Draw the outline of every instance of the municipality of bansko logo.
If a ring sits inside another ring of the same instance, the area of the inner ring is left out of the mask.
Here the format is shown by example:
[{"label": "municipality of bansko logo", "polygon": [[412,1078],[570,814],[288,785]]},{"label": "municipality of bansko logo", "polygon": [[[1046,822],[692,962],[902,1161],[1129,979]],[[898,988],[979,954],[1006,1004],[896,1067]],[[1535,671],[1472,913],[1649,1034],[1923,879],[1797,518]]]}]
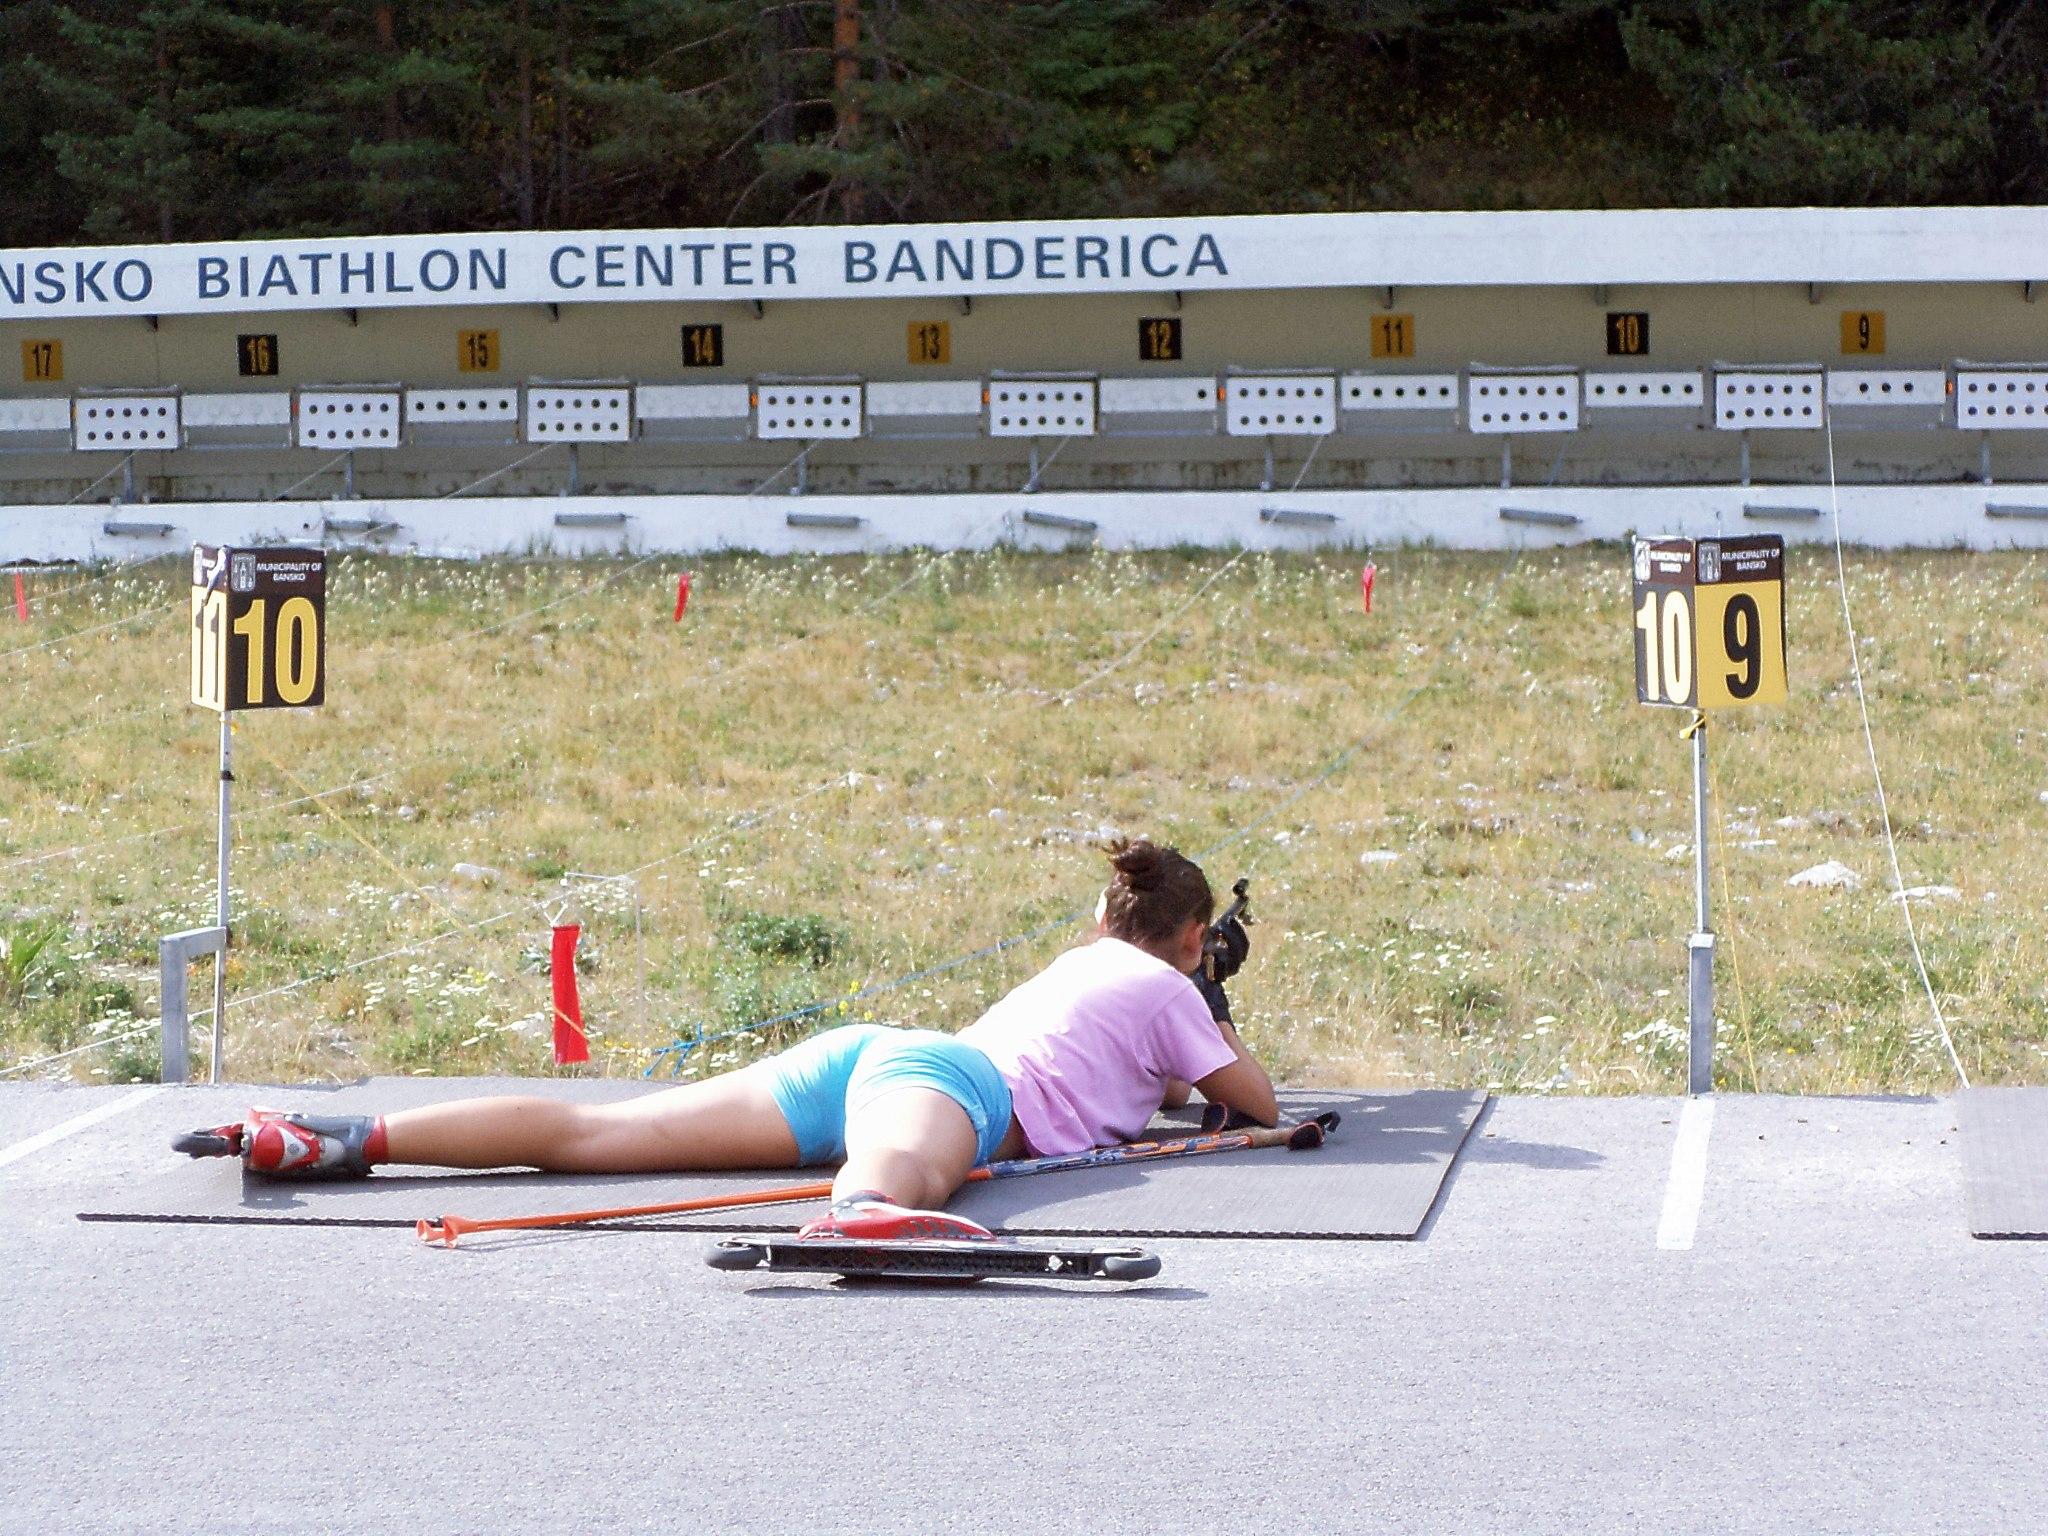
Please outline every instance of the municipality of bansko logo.
[{"label": "municipality of bansko logo", "polygon": [[1698,545],[1698,563],[1699,579],[1702,583],[1711,584],[1719,582],[1721,550],[1717,542],[1703,541]]},{"label": "municipality of bansko logo", "polygon": [[231,557],[229,579],[231,590],[237,592],[253,592],[256,586],[257,562],[255,554],[237,554]]},{"label": "municipality of bansko logo", "polygon": [[1633,557],[1635,578],[1639,581],[1648,580],[1651,562],[1648,542],[1638,539],[1635,544]]}]

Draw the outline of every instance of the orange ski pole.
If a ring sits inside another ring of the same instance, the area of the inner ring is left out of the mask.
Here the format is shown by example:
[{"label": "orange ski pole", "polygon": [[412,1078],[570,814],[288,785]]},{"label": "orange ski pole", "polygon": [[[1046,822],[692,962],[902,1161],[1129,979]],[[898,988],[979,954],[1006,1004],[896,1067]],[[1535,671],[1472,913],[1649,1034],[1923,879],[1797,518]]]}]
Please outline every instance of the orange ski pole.
[{"label": "orange ski pole", "polygon": [[[1338,1122],[1336,1113],[1326,1113],[1296,1124],[1201,1135],[1156,1142],[1126,1143],[1073,1154],[1005,1161],[978,1167],[968,1175],[966,1183],[1129,1162],[1152,1161],[1250,1148],[1283,1146],[1297,1151],[1319,1147]],[[833,1185],[826,1181],[652,1204],[492,1219],[472,1219],[451,1215],[416,1222],[416,1233],[422,1241],[453,1247],[461,1236],[477,1233],[577,1226],[640,1217],[758,1206],[828,1198]]]},{"label": "orange ski pole", "polygon": [[829,1181],[702,1197],[673,1202],[494,1219],[471,1219],[447,1214],[438,1220],[420,1219],[415,1230],[422,1241],[453,1247],[460,1236],[482,1232],[544,1228],[585,1224],[643,1216],[684,1213],[793,1202],[830,1197],[832,1186]]}]

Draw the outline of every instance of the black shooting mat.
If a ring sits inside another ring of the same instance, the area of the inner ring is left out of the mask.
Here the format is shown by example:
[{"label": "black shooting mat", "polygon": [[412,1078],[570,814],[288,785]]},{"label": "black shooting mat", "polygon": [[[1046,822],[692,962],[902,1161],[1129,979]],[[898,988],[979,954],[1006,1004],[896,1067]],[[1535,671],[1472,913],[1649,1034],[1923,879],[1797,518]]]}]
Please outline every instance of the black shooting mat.
[{"label": "black shooting mat", "polygon": [[[1419,1233],[1487,1096],[1479,1090],[1387,1092],[1289,1090],[1279,1096],[1289,1118],[1336,1109],[1343,1124],[1316,1150],[1258,1149],[971,1183],[948,1208],[1016,1234],[1408,1239]],[[383,1168],[366,1180],[322,1183],[244,1179],[235,1159],[189,1161],[165,1150],[161,1167],[113,1201],[79,1215],[83,1220],[410,1228],[418,1219],[452,1214],[477,1219],[653,1203],[830,1179],[830,1169],[624,1176]],[[595,1081],[522,1083],[383,1079],[321,1093],[270,1089],[266,1103],[316,1114],[385,1111],[488,1091],[538,1092],[586,1100],[626,1098],[643,1085]],[[721,1232],[790,1232],[824,1210],[822,1201],[638,1219],[640,1229]],[[1185,1111],[1158,1117],[1155,1133],[1176,1136],[1193,1133],[1195,1114]]]},{"label": "black shooting mat", "polygon": [[1975,1237],[2048,1239],[2048,1087],[1993,1087],[1971,1089],[1959,1094],[1958,1107],[1970,1228]]}]

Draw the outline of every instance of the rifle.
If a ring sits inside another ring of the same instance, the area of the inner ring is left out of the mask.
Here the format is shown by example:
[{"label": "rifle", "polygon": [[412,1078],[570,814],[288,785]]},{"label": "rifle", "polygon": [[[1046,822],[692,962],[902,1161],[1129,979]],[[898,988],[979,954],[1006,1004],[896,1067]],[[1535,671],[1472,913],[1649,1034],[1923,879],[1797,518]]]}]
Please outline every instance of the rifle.
[{"label": "rifle", "polygon": [[[1232,888],[1233,901],[1209,926],[1204,938],[1202,968],[1207,979],[1218,983],[1241,967],[1248,949],[1248,938],[1241,932],[1254,921],[1249,912],[1248,877],[1237,879]],[[1239,929],[1234,946],[1228,930],[1233,924]],[[1229,967],[1219,976],[1221,966]]]}]

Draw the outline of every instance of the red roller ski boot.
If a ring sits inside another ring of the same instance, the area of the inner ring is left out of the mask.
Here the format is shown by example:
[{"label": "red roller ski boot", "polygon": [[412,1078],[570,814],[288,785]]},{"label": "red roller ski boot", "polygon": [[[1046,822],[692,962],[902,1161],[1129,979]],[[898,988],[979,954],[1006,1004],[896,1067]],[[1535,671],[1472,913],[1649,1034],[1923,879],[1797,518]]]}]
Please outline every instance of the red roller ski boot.
[{"label": "red roller ski boot", "polygon": [[384,1159],[385,1128],[381,1116],[318,1116],[253,1108],[243,1122],[185,1133],[173,1139],[173,1150],[195,1157],[239,1156],[245,1172],[266,1177],[303,1180],[334,1180],[368,1176],[374,1164]]}]

